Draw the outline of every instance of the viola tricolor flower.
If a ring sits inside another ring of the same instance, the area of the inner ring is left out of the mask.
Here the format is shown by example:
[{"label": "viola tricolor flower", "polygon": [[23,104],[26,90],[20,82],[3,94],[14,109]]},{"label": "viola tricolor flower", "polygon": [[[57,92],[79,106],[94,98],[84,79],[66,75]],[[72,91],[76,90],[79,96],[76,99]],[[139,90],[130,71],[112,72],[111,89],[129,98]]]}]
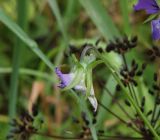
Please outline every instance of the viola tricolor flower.
[{"label": "viola tricolor flower", "polygon": [[[158,14],[160,12],[160,8],[157,2],[155,1],[157,0],[139,0],[138,2],[134,7],[134,8],[136,11],[141,10],[145,10],[147,14]],[[156,40],[160,39],[160,19],[155,19],[157,20],[152,20],[151,22],[152,36],[154,40]]]},{"label": "viola tricolor flower", "polygon": [[[70,85],[74,78],[75,78],[76,74],[72,72],[68,74],[63,74],[57,66],[55,69],[55,71],[57,75],[60,79],[61,81],[58,87],[63,88],[68,87],[66,86]],[[77,91],[82,92],[80,93],[86,94],[86,90],[87,90],[85,83],[85,72],[81,77],[81,81],[76,85],[75,85],[74,89]],[[90,102],[94,108],[94,112],[95,111],[97,110],[97,101],[95,97],[94,92],[93,86],[92,85],[90,92],[90,94],[88,98]]]}]

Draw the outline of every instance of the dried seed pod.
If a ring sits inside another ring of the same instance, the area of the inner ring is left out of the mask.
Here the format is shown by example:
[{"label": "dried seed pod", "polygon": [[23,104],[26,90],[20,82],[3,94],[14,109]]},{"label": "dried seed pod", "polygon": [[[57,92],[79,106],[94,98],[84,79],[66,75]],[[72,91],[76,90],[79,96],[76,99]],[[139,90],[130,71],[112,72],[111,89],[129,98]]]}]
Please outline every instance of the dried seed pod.
[{"label": "dried seed pod", "polygon": [[133,78],[132,80],[132,84],[133,82],[134,86],[138,86],[138,84]]},{"label": "dried seed pod", "polygon": [[145,104],[145,97],[143,95],[141,102],[141,106],[144,106]]},{"label": "dried seed pod", "polygon": [[93,117],[92,124],[96,124],[97,121],[95,117],[94,119]]},{"label": "dried seed pod", "polygon": [[137,43],[138,39],[138,37],[137,36],[133,36],[131,39],[132,44],[133,43]]},{"label": "dried seed pod", "polygon": [[152,86],[154,90],[158,90],[159,92],[160,88],[158,85],[155,84]]},{"label": "dried seed pod", "polygon": [[149,89],[148,91],[150,95],[154,95],[154,91],[153,91]]},{"label": "dried seed pod", "polygon": [[89,125],[90,122],[89,121],[87,118],[86,113],[84,112],[81,113],[82,118],[86,125]]},{"label": "dried seed pod", "polygon": [[132,68],[136,63],[134,59],[133,59],[131,64]]},{"label": "dried seed pod", "polygon": [[115,44],[111,43],[107,45],[106,50],[108,52],[109,52],[115,49]]},{"label": "dried seed pod", "polygon": [[116,91],[120,91],[121,89],[120,85],[116,85]]},{"label": "dried seed pod", "polygon": [[154,73],[154,81],[157,81],[158,78],[157,73]]},{"label": "dried seed pod", "polygon": [[149,116],[154,112],[151,110],[147,112],[147,116]]},{"label": "dried seed pod", "polygon": [[131,105],[129,101],[127,100],[125,100],[125,104],[130,107]]},{"label": "dried seed pod", "polygon": [[120,54],[124,54],[125,53],[129,50],[135,47],[136,47],[137,43],[137,37],[135,36],[130,39],[132,40],[129,40],[127,36],[122,37],[124,38],[116,38],[115,41],[110,42],[107,46],[106,49],[107,52],[114,51]]},{"label": "dried seed pod", "polygon": [[132,77],[136,76],[135,75],[135,71],[131,70],[133,71],[129,72],[129,76]]},{"label": "dried seed pod", "polygon": [[103,134],[104,132],[104,130],[98,130],[98,133]]},{"label": "dried seed pod", "polygon": [[98,48],[98,52],[101,53],[103,52],[103,49],[102,48]]},{"label": "dried seed pod", "polygon": [[145,63],[143,63],[142,66],[142,70],[144,70],[146,68],[147,64]]},{"label": "dried seed pod", "polygon": [[136,74],[138,76],[140,76],[144,73],[142,71],[138,71]]}]

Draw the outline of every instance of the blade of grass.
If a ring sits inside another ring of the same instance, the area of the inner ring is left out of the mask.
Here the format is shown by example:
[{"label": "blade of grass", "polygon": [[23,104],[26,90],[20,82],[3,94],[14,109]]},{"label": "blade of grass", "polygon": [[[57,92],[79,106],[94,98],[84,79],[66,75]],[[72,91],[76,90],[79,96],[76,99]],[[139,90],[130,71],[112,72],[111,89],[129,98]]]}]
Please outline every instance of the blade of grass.
[{"label": "blade of grass", "polygon": [[80,8],[80,5],[76,3],[78,2],[74,0],[68,0],[67,5],[65,11],[64,18],[63,18],[65,25],[66,30],[68,27],[72,25],[72,23],[75,19],[76,18]]},{"label": "blade of grass", "polygon": [[63,22],[59,9],[58,5],[56,0],[48,0],[48,2],[52,11],[55,16],[60,30],[64,39],[66,46],[68,46],[69,42],[68,43],[68,38],[65,27],[63,23]]},{"label": "blade of grass", "polygon": [[131,33],[131,30],[129,21],[129,17],[128,12],[129,14],[128,7],[128,2],[130,1],[126,0],[122,0],[118,1],[120,2],[120,7],[122,16],[123,24],[124,32],[128,35],[132,34]]},{"label": "blade of grass", "polygon": [[[21,51],[24,46],[23,42],[17,38],[16,37],[16,42],[14,48],[13,55],[13,59],[12,66],[13,70],[11,76],[10,82],[9,95],[9,114],[10,118],[11,118],[15,117],[16,113],[17,96],[18,94],[18,82],[19,72],[19,68],[21,57]],[[18,19],[18,23],[22,29],[26,30],[27,24],[27,7],[26,3],[27,5],[27,0],[22,0],[24,1],[18,0],[17,1],[17,9]]]},{"label": "blade of grass", "polygon": [[118,31],[109,15],[107,13],[106,9],[102,6],[101,1],[97,0],[79,0],[81,4],[85,9],[90,17],[97,27],[101,33],[104,37],[106,39],[113,40],[114,38],[119,36],[120,35],[119,31]]},{"label": "blade of grass", "polygon": [[28,47],[43,61],[44,61],[44,62],[52,71],[54,68],[54,66],[50,61],[38,47],[37,43],[28,37],[28,35],[15,23],[1,10],[3,9],[0,9],[0,21],[4,24],[18,37],[24,42],[27,46]]},{"label": "blade of grass", "polygon": [[[63,22],[60,12],[58,5],[56,0],[48,0],[48,2],[52,11],[56,18],[58,25],[59,28],[62,34],[64,41],[65,42],[61,44],[59,48],[59,52],[55,60],[56,64],[59,64],[61,61],[63,57],[63,53],[66,47],[69,46],[69,41],[68,41],[69,39],[67,34],[66,29]],[[64,45],[65,43],[65,47]]]},{"label": "blade of grass", "polygon": [[[48,80],[52,82],[54,82],[53,78],[48,74],[43,72],[40,72],[35,70],[24,68],[19,68],[19,74],[24,75],[28,75],[37,77],[42,78]],[[0,68],[0,74],[9,74],[13,72],[12,68],[8,67],[10,68],[6,67],[8,68]]]}]

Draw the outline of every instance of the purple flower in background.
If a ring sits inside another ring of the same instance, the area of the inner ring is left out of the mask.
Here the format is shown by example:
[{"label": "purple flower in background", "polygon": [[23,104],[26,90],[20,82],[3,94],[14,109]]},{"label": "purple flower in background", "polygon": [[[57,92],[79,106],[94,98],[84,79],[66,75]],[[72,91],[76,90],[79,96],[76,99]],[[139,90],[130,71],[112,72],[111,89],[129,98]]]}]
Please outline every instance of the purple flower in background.
[{"label": "purple flower in background", "polygon": [[[60,79],[61,81],[59,85],[58,86],[58,87],[63,88],[64,88],[71,84],[71,83],[75,77],[76,76],[75,73],[63,74],[57,66],[55,69],[55,71],[57,75]],[[78,91],[79,91],[84,94],[86,94],[86,90],[87,90],[85,83],[85,75],[86,74],[82,75],[81,81],[73,88]],[[95,111],[97,110],[97,106],[98,104],[94,94],[94,90],[92,85],[91,89],[90,94],[88,98],[90,102],[94,108],[94,112]]]},{"label": "purple flower in background", "polygon": [[156,40],[160,39],[160,19],[156,19],[158,20],[152,20],[151,24],[152,30],[152,36],[154,40]]},{"label": "purple flower in background", "polygon": [[[134,6],[134,10],[136,11],[141,10],[145,10],[147,14],[158,14],[160,12],[160,8],[157,2],[155,1],[157,0],[139,0],[137,4],[135,5]],[[153,20],[151,21],[152,35],[153,39],[156,40],[160,39],[160,19],[156,19],[158,20]]]},{"label": "purple flower in background", "polygon": [[139,0],[138,2],[134,7],[134,8],[136,11],[139,10],[144,10],[148,13],[146,14],[154,14],[159,12],[160,10],[160,9],[156,1],[157,0]]}]

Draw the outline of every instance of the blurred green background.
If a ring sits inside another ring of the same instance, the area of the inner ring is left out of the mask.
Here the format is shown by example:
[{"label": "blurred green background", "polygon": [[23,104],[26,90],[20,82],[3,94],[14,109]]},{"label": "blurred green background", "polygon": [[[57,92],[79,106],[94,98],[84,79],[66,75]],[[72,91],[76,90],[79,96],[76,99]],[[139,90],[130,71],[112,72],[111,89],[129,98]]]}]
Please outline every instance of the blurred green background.
[{"label": "blurred green background", "polygon": [[[44,120],[42,130],[51,133],[70,135],[76,133],[80,128],[72,124],[72,116],[80,117],[80,113],[73,97],[66,93],[60,93],[59,89],[56,87],[57,81],[54,71],[54,67],[52,70],[47,67],[45,60],[39,58],[44,58],[41,54],[41,50],[45,55],[53,64],[53,66],[60,66],[66,71],[73,66],[70,57],[65,56],[69,50],[69,46],[74,46],[79,48],[85,43],[95,43],[100,37],[107,42],[119,36],[126,35],[130,37],[137,34],[139,40],[137,48],[128,54],[127,59],[129,63],[134,57],[139,62],[145,61],[145,56],[139,54],[144,52],[145,49],[151,47],[151,34],[150,23],[142,23],[148,18],[144,11],[138,12],[133,12],[133,6],[136,2],[136,0],[129,1],[125,0],[47,0],[0,0],[0,67],[0,139],[4,140],[8,132],[9,128],[8,123],[11,118],[19,114],[22,110],[26,109],[27,110],[32,101],[38,103],[40,115],[38,117]],[[94,71],[94,86],[97,98],[98,98],[108,106],[111,104],[112,100],[107,94],[100,94],[106,91],[96,84],[97,80],[108,81],[106,85],[114,93],[116,83],[111,76],[103,66],[101,66]],[[115,134],[120,132],[122,133],[129,134],[133,131],[126,128],[124,125],[120,125],[116,118],[113,117],[102,109],[99,114],[99,122],[97,125],[98,128],[107,130],[107,134]],[[116,62],[117,66],[121,63],[118,56],[114,54],[107,56],[110,62]],[[155,66],[151,65],[146,72],[147,76],[145,78],[148,84]],[[11,23],[16,23],[28,35],[27,37],[20,31]],[[123,116],[120,110],[113,104],[111,108]],[[46,138],[36,136],[32,139],[42,140]],[[144,84],[141,90],[147,90]],[[102,43],[101,47],[105,48],[106,44]],[[39,48],[38,50],[34,49],[35,46]],[[9,22],[5,17],[6,15],[9,19]],[[65,64],[69,65],[67,68]],[[126,131],[121,132],[122,129]]]}]

